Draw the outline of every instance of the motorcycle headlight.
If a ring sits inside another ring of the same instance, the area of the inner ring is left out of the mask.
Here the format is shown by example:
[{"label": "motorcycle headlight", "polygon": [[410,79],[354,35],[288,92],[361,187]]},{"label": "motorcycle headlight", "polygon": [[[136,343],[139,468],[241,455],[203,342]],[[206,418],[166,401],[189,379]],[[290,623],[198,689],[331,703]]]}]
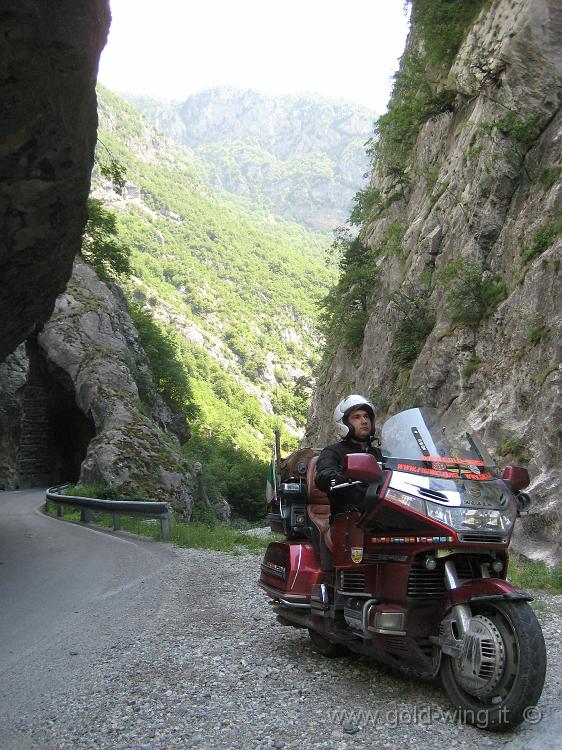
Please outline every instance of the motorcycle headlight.
[{"label": "motorcycle headlight", "polygon": [[427,501],[426,506],[428,516],[459,531],[496,532],[506,533],[510,531],[514,521],[514,512],[511,504],[504,509],[470,508],[459,507],[449,508]]},{"label": "motorcycle headlight", "polygon": [[516,517],[516,510],[512,502],[504,508],[498,509],[457,507],[449,507],[390,488],[387,492],[385,498],[410,509],[416,511],[457,531],[467,531],[487,533],[492,532],[506,534],[510,532]]}]

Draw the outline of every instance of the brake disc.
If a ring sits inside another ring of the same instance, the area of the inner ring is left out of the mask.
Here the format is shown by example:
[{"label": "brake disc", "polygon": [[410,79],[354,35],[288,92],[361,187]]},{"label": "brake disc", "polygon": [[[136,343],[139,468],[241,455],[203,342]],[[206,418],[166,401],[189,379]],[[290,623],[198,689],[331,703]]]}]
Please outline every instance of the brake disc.
[{"label": "brake disc", "polygon": [[477,615],[471,618],[469,627],[463,638],[462,649],[460,656],[453,660],[453,670],[459,686],[467,692],[478,697],[491,696],[503,675],[505,663],[505,646],[501,635],[498,629],[490,619],[482,615]]}]

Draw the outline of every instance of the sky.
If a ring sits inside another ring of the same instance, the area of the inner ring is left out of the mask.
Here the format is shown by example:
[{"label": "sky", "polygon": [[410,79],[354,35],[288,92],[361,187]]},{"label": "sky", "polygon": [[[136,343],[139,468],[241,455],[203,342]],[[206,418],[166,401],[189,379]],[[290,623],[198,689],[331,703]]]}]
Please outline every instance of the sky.
[{"label": "sky", "polygon": [[408,24],[402,0],[159,0],[110,0],[112,19],[108,43],[101,56],[99,80],[111,90],[182,100],[203,89],[223,85],[231,85],[275,95],[311,92],[360,104],[380,114],[386,110],[394,74],[404,47]]}]

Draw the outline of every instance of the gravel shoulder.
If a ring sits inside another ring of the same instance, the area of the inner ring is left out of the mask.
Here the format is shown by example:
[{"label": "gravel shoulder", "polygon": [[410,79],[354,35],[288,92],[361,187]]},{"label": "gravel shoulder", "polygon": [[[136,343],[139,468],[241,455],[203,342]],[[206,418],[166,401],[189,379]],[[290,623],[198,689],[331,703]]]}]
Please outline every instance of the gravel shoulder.
[{"label": "gravel shoulder", "polygon": [[157,608],[144,621],[122,622],[113,646],[92,660],[87,653],[76,654],[66,666],[72,680],[38,696],[31,709],[10,717],[13,750],[36,748],[43,750],[159,750],[188,747],[237,749],[268,748],[321,748],[342,749],[443,746],[471,750],[476,746],[514,750],[559,744],[561,728],[562,666],[562,597],[538,593],[534,606],[544,631],[548,654],[547,680],[539,706],[543,719],[538,724],[525,724],[512,733],[496,735],[458,724],[448,712],[452,709],[439,683],[401,676],[365,658],[353,655],[331,661],[312,652],[307,631],[279,626],[265,596],[257,587],[260,557],[251,555],[236,557],[212,551],[174,549],[175,563],[167,568],[163,595]]}]

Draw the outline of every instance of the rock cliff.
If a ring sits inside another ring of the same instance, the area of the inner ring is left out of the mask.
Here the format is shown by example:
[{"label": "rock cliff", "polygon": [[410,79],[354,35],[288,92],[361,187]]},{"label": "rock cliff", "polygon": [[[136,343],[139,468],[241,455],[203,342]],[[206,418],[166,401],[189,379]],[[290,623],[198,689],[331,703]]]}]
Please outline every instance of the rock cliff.
[{"label": "rock cliff", "polygon": [[0,84],[2,91],[0,106],[0,276],[2,287],[0,298],[0,361],[50,316],[57,295],[61,293],[71,273],[73,259],[80,248],[81,236],[86,220],[86,205],[93,162],[97,122],[95,88],[99,55],[105,43],[110,20],[108,0],[3,0],[0,19]]},{"label": "rock cliff", "polygon": [[[0,368],[0,424],[3,428],[3,464],[0,468],[0,485],[6,488],[69,481],[110,485],[120,497],[166,500],[185,521],[190,519],[198,479],[180,453],[177,418],[156,393],[145,355],[119,288],[102,283],[89,266],[77,261],[67,289],[57,300],[54,312],[41,334],[27,343],[27,358],[20,348]],[[187,426],[183,417],[183,429],[179,432],[185,439]]]},{"label": "rock cliff", "polygon": [[[497,0],[486,4],[464,31],[462,42],[449,64],[439,67],[429,58],[422,11],[432,4],[413,2],[412,27],[401,67],[402,89],[397,85],[390,108],[393,128],[380,127],[381,141],[373,146],[375,157],[370,187],[362,196],[363,221],[359,237],[361,276],[370,281],[361,342],[356,346],[334,341],[316,390],[307,428],[307,444],[323,444],[328,441],[332,409],[342,395],[355,391],[371,397],[377,406],[379,427],[385,415],[417,403],[434,405],[446,410],[454,403],[502,464],[527,463],[532,479],[533,513],[521,522],[513,546],[528,555],[558,565],[562,560],[562,510],[560,364],[561,285],[560,276],[562,192],[560,159],[562,139],[562,6],[555,0]],[[421,101],[425,107],[405,162],[395,157],[413,131],[396,129]],[[348,293],[351,306],[362,304],[352,286],[340,287],[339,294]],[[421,71],[412,65],[415,60],[424,62]],[[424,85],[431,98],[420,99]]]}]

